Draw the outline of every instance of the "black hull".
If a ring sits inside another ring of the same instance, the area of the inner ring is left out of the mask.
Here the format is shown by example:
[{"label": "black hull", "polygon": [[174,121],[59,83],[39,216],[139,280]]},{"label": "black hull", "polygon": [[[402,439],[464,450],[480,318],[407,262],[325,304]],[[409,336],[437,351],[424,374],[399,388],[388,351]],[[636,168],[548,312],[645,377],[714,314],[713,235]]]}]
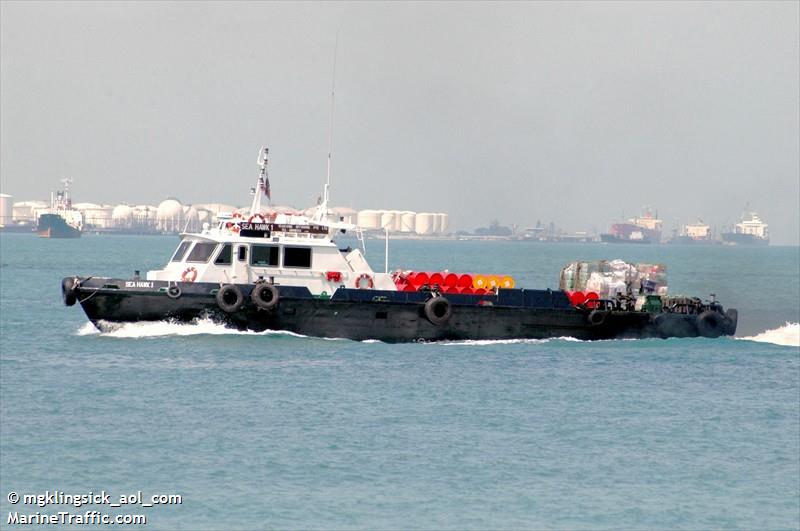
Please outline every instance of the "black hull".
[{"label": "black hull", "polygon": [[[370,290],[338,289],[331,299],[313,297],[306,288],[280,287],[280,300],[275,308],[263,311],[249,300],[253,286],[239,285],[245,301],[241,308],[230,313],[221,310],[215,298],[220,284],[200,283],[174,283],[90,277],[78,280],[78,286],[71,290],[73,278],[64,279],[65,301],[69,304],[78,301],[90,320],[100,329],[117,323],[172,320],[178,322],[190,322],[204,317],[240,330],[282,330],[309,336],[392,342],[456,340],[531,339],[570,337],[585,340],[628,338],[658,338],[733,335],[736,326],[735,315],[718,315],[714,330],[698,329],[698,316],[674,313],[650,314],[645,312],[623,311],[594,312],[572,307],[563,292],[546,290],[501,290],[498,295],[487,296],[447,294],[453,312],[445,323],[436,325],[426,315],[425,304],[432,294]],[[180,296],[166,294],[170,285],[180,288]]]},{"label": "black hull", "polygon": [[81,234],[80,230],[69,225],[64,218],[56,214],[42,214],[39,218],[37,232],[40,237],[53,238],[80,238]]}]

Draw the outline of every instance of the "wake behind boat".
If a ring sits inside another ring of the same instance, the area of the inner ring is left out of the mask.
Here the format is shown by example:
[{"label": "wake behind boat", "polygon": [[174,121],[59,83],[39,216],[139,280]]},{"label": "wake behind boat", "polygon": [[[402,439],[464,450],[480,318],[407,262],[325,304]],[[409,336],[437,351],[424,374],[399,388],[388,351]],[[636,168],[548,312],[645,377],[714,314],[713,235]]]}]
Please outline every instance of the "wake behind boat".
[{"label": "wake behind boat", "polygon": [[[334,238],[350,230],[360,234],[359,228],[331,218],[328,206],[329,183],[325,185],[323,199],[312,217],[299,213],[275,213],[261,208],[262,193],[270,198],[265,147],[258,158],[261,171],[249,213],[220,213],[214,225],[205,224],[200,233],[185,233],[166,267],[127,279],[73,276],[62,279],[62,296],[67,307],[79,303],[92,323],[101,328],[107,323],[174,320],[187,323],[204,317],[240,330],[282,330],[310,336],[345,338],[357,340],[375,339],[389,342],[570,337],[586,339],[691,337],[733,335],[737,325],[737,310],[724,311],[717,301],[704,302],[697,298],[672,298],[653,293],[656,287],[642,276],[635,296],[628,266],[622,290],[613,271],[576,263],[562,271],[562,288],[558,290],[517,289],[511,279],[464,275],[374,271],[360,249],[339,248]],[[564,273],[570,271],[570,286],[564,286]],[[592,292],[574,291],[574,287],[593,288]]]}]

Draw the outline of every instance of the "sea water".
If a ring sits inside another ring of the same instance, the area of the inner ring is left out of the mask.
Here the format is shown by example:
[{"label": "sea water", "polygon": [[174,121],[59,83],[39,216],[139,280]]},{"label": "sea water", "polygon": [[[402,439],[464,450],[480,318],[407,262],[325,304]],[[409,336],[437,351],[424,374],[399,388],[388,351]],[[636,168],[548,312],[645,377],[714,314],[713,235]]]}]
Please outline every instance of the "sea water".
[{"label": "sea water", "polygon": [[[148,529],[397,528],[477,529],[494,528],[731,528],[798,529],[800,520],[800,251],[797,247],[758,248],[542,244],[516,242],[392,241],[389,267],[509,274],[523,287],[556,287],[560,267],[573,260],[616,259],[667,263],[671,294],[717,295],[725,306],[740,309],[738,338],[582,342],[570,339],[399,344],[309,338],[286,333],[239,333],[204,320],[194,325],[139,322],[102,335],[88,323],[79,307],[65,308],[60,299],[60,279],[71,274],[125,276],[163,266],[177,242],[175,237],[85,236],[79,240],[44,240],[30,235],[2,234],[0,244],[0,527],[6,528],[9,512],[145,514]],[[181,504],[124,507],[11,504],[9,494],[105,492],[115,495],[180,494]],[[376,270],[383,262],[383,242],[369,240],[366,253]]]}]

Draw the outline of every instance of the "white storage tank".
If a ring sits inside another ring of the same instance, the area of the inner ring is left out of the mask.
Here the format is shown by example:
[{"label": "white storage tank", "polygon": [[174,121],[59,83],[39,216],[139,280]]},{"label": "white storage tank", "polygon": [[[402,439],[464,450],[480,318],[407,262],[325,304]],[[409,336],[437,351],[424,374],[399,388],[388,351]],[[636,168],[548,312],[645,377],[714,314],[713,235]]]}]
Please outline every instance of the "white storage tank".
[{"label": "white storage tank", "polygon": [[198,211],[195,207],[191,206],[183,206],[184,216],[184,220],[183,225],[180,230],[188,232],[199,232],[201,228]]},{"label": "white storage tank", "polygon": [[40,211],[48,209],[48,204],[42,201],[24,201],[13,203],[12,208],[12,217],[14,222],[25,222],[30,223],[35,222]]},{"label": "white storage tank", "polygon": [[401,216],[400,231],[403,232],[414,232],[416,227],[415,223],[416,219],[416,213],[411,211],[404,211]]},{"label": "white storage tank", "polygon": [[415,219],[415,232],[420,235],[425,235],[432,234],[434,230],[435,214],[429,213],[417,213]]},{"label": "white storage tank", "polygon": [[449,224],[449,215],[445,213],[440,213],[436,215],[439,217],[439,231],[441,234],[445,234],[448,232]]},{"label": "white storage tank", "polygon": [[395,232],[400,232],[402,229],[402,219],[403,211],[395,210],[391,211],[393,218],[392,225],[389,229]]},{"label": "white storage tank", "polygon": [[80,211],[83,215],[84,221],[84,225],[89,227],[108,228],[112,226],[113,222],[113,215],[114,207],[110,205],[101,205],[90,203],[79,203],[73,205],[73,208]]},{"label": "white storage tank", "polygon": [[381,212],[374,210],[363,210],[358,212],[357,217],[357,225],[362,228],[367,229],[377,229],[381,228]]},{"label": "white storage tank", "polygon": [[195,208],[199,211],[204,210],[208,211],[212,213],[214,217],[221,212],[224,213],[231,213],[236,210],[236,207],[232,205],[219,203],[204,203],[202,204],[194,204]]},{"label": "white storage tank", "polygon": [[132,208],[133,222],[134,225],[140,228],[153,228],[157,223],[157,213],[158,207],[151,205],[137,205]]},{"label": "white storage tank", "polygon": [[431,213],[433,225],[433,234],[440,234],[442,231],[442,219],[440,213]]},{"label": "white storage tank", "polygon": [[128,228],[132,226],[133,222],[133,211],[131,207],[123,204],[115,206],[112,212],[112,222],[114,227],[123,228]]},{"label": "white storage tank", "polygon": [[182,230],[184,221],[184,214],[183,205],[176,199],[170,198],[161,202],[157,208],[156,219],[156,225],[159,230],[167,232],[178,232]]},{"label": "white storage tank", "polygon": [[336,207],[331,210],[336,214],[336,221],[340,221],[344,223],[352,224],[356,224],[358,212],[351,208],[347,207]]},{"label": "white storage tank", "polygon": [[11,225],[13,220],[13,216],[12,205],[11,200],[12,196],[7,194],[0,194],[0,226]]},{"label": "white storage tank", "polygon": [[387,229],[387,227],[389,231],[394,231],[394,224],[395,214],[393,211],[383,210],[379,211],[381,216],[380,229]]},{"label": "white storage tank", "polygon": [[202,224],[207,223],[212,224],[215,216],[214,213],[206,209],[197,209],[198,217],[199,222],[202,228]]}]

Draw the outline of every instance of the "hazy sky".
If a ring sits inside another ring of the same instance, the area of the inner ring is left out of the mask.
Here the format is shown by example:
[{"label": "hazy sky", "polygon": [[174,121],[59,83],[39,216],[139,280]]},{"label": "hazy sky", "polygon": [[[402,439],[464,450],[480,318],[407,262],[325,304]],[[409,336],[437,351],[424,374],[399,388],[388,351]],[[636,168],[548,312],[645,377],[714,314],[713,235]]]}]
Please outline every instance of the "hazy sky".
[{"label": "hazy sky", "polygon": [[46,198],[62,176],[73,176],[75,201],[156,203],[171,194],[182,201],[248,203],[260,144],[269,145],[274,203],[307,206],[318,196],[325,176],[333,47],[339,30],[332,203],[343,206],[450,212],[452,228],[472,229],[496,218],[509,225],[553,221],[569,230],[605,230],[614,217],[636,215],[645,204],[657,209],[667,228],[699,217],[716,224],[736,222],[747,201],[769,223],[774,243],[797,243],[800,238],[800,11],[798,2],[550,3],[171,3],[24,3],[2,2],[0,9],[0,189],[18,199]]}]

